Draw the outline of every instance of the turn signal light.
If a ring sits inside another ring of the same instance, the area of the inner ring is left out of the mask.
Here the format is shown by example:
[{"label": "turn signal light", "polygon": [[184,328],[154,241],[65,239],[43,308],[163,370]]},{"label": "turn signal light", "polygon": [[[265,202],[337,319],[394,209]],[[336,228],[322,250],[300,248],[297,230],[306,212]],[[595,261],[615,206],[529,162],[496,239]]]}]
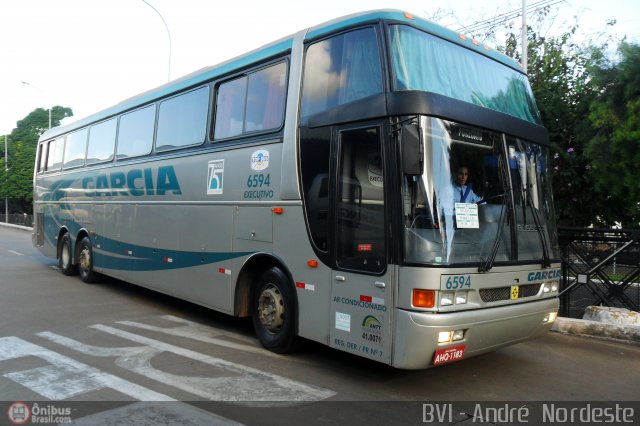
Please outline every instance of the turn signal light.
[{"label": "turn signal light", "polygon": [[435,291],[431,290],[413,289],[412,296],[412,304],[414,307],[429,308],[433,308],[435,305]]},{"label": "turn signal light", "polygon": [[273,208],[272,209],[273,213],[279,215],[283,214],[284,211],[282,207],[275,207]]}]

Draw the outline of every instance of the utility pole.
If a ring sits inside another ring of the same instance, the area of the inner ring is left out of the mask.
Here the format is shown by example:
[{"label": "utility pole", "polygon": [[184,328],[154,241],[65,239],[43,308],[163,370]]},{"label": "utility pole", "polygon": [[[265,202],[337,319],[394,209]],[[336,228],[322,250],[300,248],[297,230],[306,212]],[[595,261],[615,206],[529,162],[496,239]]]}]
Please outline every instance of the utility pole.
[{"label": "utility pole", "polygon": [[171,77],[171,49],[172,45],[171,34],[168,26],[161,13],[152,5],[146,0],[141,0],[146,4],[159,16],[166,30],[168,38],[168,64],[167,77],[167,81],[170,81]]},{"label": "utility pole", "polygon": [[521,43],[522,47],[521,64],[526,74],[527,73],[528,67],[528,41],[526,12],[527,6],[527,0],[522,0],[522,38]]}]

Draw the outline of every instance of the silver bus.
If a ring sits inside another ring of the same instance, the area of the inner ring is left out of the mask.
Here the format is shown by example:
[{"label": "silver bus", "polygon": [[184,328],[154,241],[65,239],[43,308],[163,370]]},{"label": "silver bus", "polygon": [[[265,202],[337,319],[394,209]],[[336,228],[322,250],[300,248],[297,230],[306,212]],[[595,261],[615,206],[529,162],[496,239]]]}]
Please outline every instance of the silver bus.
[{"label": "silver bus", "polygon": [[404,12],[383,10],[347,16],[305,30],[224,63],[191,74],[84,119],[46,132],[40,137],[34,173],[34,246],[58,260],[61,271],[91,284],[103,274],[184,299],[230,315],[253,318],[256,334],[264,347],[278,353],[289,352],[302,337],[403,369],[425,368],[463,359],[541,335],[550,329],[558,310],[559,255],[550,179],[550,146],[525,73],[515,61],[476,41]]}]

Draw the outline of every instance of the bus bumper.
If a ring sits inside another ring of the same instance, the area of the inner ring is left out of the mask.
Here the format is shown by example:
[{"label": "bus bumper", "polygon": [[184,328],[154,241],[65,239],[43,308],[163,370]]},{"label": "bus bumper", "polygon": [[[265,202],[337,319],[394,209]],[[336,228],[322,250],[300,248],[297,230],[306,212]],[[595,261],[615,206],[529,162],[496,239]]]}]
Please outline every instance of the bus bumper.
[{"label": "bus bumper", "polygon": [[[393,347],[392,364],[395,368],[412,369],[421,369],[433,367],[435,350],[464,345],[464,358],[481,354],[505,346],[537,337],[549,331],[553,322],[544,322],[545,315],[558,311],[559,303],[558,297],[531,302],[476,310],[447,313],[426,313],[396,309],[396,316]],[[440,331],[464,330],[464,339],[450,343],[437,344]]]}]

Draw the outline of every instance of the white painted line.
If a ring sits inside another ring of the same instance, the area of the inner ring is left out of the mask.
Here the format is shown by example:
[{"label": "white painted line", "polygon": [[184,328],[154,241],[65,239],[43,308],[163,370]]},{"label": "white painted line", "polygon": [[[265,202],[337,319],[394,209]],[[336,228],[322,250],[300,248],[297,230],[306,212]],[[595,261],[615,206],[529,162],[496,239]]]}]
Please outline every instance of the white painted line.
[{"label": "white painted line", "polygon": [[22,253],[12,250],[8,250],[8,252],[9,252],[16,255],[20,256],[24,255]]},{"label": "white painted line", "polygon": [[117,359],[116,363],[123,368],[127,368],[154,379],[208,399],[218,401],[271,402],[288,402],[319,401],[335,395],[333,391],[299,382],[253,368],[214,357],[104,325],[98,324],[90,327],[101,331],[140,343],[156,350],[169,352],[208,364],[216,368],[215,373],[218,377],[189,377],[166,373],[158,370],[151,366],[150,360],[153,355],[151,351],[147,351],[135,357],[122,357]]},{"label": "white painted line", "polygon": [[116,390],[137,400],[158,401],[176,401],[166,395],[151,390],[77,361],[58,353],[13,336],[0,338],[0,361],[31,356],[37,357],[47,361],[50,365],[43,367],[27,370],[7,373],[4,376],[42,396],[52,400],[61,400],[92,391],[107,388]]},{"label": "white painted line", "polygon": [[[204,326],[194,322],[183,320],[188,325],[180,327],[166,328],[130,321],[118,321],[117,323],[137,328],[175,336],[183,337],[232,349],[240,350],[251,353],[257,353],[266,356],[278,358],[283,358],[282,356],[256,346],[257,340],[248,339],[244,336],[240,336],[254,345],[253,346],[240,343],[235,343],[227,340],[211,337],[212,334],[220,336],[225,336],[236,338],[236,336],[218,329]],[[169,315],[163,318],[172,320]],[[179,320],[179,318],[173,317]]]},{"label": "white painted line", "polygon": [[77,419],[73,419],[73,426],[119,425],[179,425],[192,426],[196,425],[219,426],[238,426],[242,424],[209,412],[188,404],[180,402],[169,404],[163,403],[139,402]]}]

